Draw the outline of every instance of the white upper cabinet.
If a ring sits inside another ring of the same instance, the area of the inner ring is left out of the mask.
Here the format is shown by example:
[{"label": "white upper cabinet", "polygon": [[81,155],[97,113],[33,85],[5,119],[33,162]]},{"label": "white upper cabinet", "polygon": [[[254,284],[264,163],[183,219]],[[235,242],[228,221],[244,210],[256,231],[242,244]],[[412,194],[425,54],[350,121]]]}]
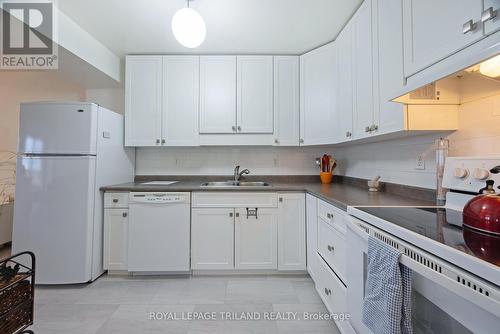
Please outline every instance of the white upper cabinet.
[{"label": "white upper cabinet", "polygon": [[370,131],[374,129],[374,97],[373,86],[374,82],[373,77],[373,55],[372,16],[372,5],[371,0],[365,0],[352,18],[354,38],[353,42],[354,88],[354,107],[353,130],[353,135],[356,139],[363,138],[370,135]]},{"label": "white upper cabinet", "polygon": [[198,125],[199,101],[199,56],[164,56],[163,61],[163,107],[162,136],[163,144],[169,146],[197,146],[199,134]]},{"label": "white upper cabinet", "polygon": [[483,27],[481,21],[481,15],[483,7],[483,0],[470,0],[457,2],[456,0],[403,0],[404,63],[404,70],[407,77],[443,59],[477,41],[483,37]]},{"label": "white upper cabinet", "polygon": [[404,104],[391,101],[395,93],[404,87],[404,76],[402,30],[402,5],[401,1],[384,0],[373,0],[372,4],[373,8],[374,53],[374,82],[375,96],[378,103],[374,104],[374,124],[378,126],[377,133],[382,134],[404,130]]},{"label": "white upper cabinet", "polygon": [[300,139],[301,145],[312,145],[331,144],[335,142],[336,138],[336,101],[335,90],[336,64],[335,43],[330,43],[301,56],[300,79],[301,84],[300,87],[301,107],[300,114]]},{"label": "white upper cabinet", "polygon": [[352,139],[353,123],[353,87],[354,89],[352,60],[353,54],[353,37],[352,20],[344,28],[335,42],[337,45],[336,49],[337,53],[337,81],[336,85],[337,93],[337,121],[338,140],[342,142]]},{"label": "white upper cabinet", "polygon": [[237,56],[237,133],[273,133],[273,56]]},{"label": "white upper cabinet", "polygon": [[[485,34],[489,35],[499,30],[500,28],[500,0],[484,0],[484,4],[483,8],[484,10],[482,14],[482,19],[484,26]],[[496,16],[495,14],[496,11]]]},{"label": "white upper cabinet", "polygon": [[162,107],[162,56],[127,56],[126,61],[125,128],[125,146],[157,146],[161,145]]},{"label": "white upper cabinet", "polygon": [[236,133],[236,128],[236,56],[200,56],[200,63],[200,133],[205,134],[213,134]]},{"label": "white upper cabinet", "polygon": [[299,56],[276,56],[274,59],[274,133],[275,137],[274,146],[298,146],[300,133],[299,104]]}]

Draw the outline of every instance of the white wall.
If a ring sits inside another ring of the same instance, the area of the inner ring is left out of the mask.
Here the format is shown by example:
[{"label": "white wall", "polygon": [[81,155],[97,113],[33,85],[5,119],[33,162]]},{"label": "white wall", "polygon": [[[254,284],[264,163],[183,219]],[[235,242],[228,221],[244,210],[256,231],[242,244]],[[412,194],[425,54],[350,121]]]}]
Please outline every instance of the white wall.
[{"label": "white wall", "polygon": [[93,102],[113,111],[123,114],[125,109],[124,105],[125,101],[125,94],[123,88],[119,88],[115,89],[87,89],[86,94],[86,101]]}]

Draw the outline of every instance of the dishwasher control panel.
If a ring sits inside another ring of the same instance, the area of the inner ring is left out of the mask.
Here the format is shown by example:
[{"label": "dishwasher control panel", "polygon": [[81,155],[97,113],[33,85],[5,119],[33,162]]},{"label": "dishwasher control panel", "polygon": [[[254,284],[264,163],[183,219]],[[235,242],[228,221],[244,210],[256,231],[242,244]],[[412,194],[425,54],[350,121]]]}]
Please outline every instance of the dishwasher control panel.
[{"label": "dishwasher control panel", "polygon": [[144,203],[159,204],[182,203],[190,203],[190,193],[179,193],[157,192],[130,192],[130,203]]}]

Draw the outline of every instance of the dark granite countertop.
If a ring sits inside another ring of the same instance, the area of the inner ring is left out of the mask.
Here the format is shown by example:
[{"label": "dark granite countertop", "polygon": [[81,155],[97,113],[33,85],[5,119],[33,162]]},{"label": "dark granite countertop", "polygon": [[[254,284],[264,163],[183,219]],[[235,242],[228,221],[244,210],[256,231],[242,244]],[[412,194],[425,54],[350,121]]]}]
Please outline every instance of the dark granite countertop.
[{"label": "dark granite countertop", "polygon": [[[215,188],[201,187],[201,183],[214,180],[221,181],[232,179],[231,177],[217,176],[202,177],[198,176],[189,177],[183,176],[137,176],[135,182],[106,186],[100,189],[104,191],[124,191],[147,192],[155,191],[170,192],[185,192],[208,191],[214,192],[229,191],[279,192],[305,192],[313,195],[341,209],[346,210],[348,206],[425,206],[434,205],[433,197],[434,192],[430,190],[400,185],[388,184],[379,192],[369,192],[365,186],[366,180],[339,177],[335,178],[333,183],[328,185],[321,184],[317,176],[254,176],[248,179],[253,180],[257,179],[271,183],[271,186],[265,187],[239,188],[235,187],[229,188]],[[145,185],[144,182],[160,180],[179,180],[175,183],[170,185]]]}]

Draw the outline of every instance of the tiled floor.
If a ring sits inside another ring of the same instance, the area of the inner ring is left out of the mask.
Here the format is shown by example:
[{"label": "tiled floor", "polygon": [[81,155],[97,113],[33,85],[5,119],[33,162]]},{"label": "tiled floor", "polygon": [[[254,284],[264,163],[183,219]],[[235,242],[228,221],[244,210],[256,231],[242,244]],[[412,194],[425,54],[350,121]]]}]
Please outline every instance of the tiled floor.
[{"label": "tiled floor", "polygon": [[[327,312],[315,290],[312,280],[306,276],[241,276],[173,278],[156,277],[148,278],[133,278],[104,276],[92,284],[60,287],[39,287],[36,291],[35,325],[32,327],[36,334],[48,334],[71,333],[75,334],[180,333],[263,333],[339,333],[333,322],[328,321],[311,321],[303,319],[304,312],[325,313]],[[179,320],[150,320],[151,312],[155,312],[157,316],[182,318]],[[289,319],[263,319],[269,316],[287,316],[287,312],[293,312],[288,314]],[[206,319],[182,320],[190,316],[202,316]],[[243,319],[243,316],[258,318],[254,320]],[[238,317],[240,320],[227,320],[228,317]]]}]

